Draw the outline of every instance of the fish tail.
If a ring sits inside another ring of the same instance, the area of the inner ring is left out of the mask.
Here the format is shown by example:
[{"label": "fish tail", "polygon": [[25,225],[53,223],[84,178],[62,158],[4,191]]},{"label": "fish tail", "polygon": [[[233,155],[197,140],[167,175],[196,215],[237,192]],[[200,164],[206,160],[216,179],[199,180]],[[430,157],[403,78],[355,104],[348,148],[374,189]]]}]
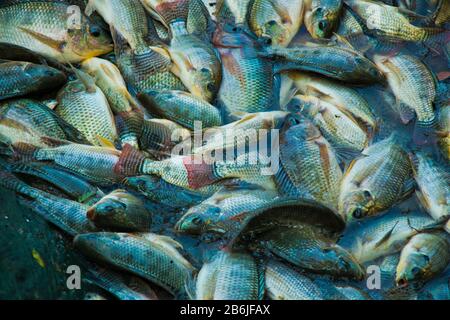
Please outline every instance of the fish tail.
[{"label": "fish tail", "polygon": [[414,143],[418,145],[429,145],[434,143],[437,137],[436,130],[437,125],[437,121],[436,117],[433,117],[433,119],[425,121],[416,121],[413,138]]},{"label": "fish tail", "polygon": [[132,146],[127,143],[123,148],[119,160],[116,164],[114,168],[114,172],[119,175],[125,176],[134,176],[142,174],[142,167],[146,159],[146,157],[139,151]]},{"label": "fish tail", "polygon": [[0,143],[0,154],[8,157],[12,161],[21,161],[26,162],[35,160],[35,156],[36,152],[39,148],[33,145],[22,142],[18,142],[20,143],[10,144]]},{"label": "fish tail", "polygon": [[24,182],[19,179],[13,174],[9,172],[5,171],[0,171],[0,186],[4,187],[4,188],[15,192],[22,195],[33,199],[37,197],[37,193],[36,190],[31,187]]},{"label": "fish tail", "polygon": [[450,40],[450,31],[444,30],[445,29],[433,28],[425,28],[424,33],[424,39],[423,40],[425,45],[429,47],[429,48],[438,52],[440,52],[445,48],[447,44]]},{"label": "fish tail", "polygon": [[166,1],[158,6],[157,10],[156,10],[163,19],[166,24],[169,25],[177,21],[183,21],[187,22],[188,17],[189,13],[189,0],[175,0],[171,1]]},{"label": "fish tail", "polygon": [[123,147],[128,143],[129,144],[136,148],[139,148],[139,140],[142,133],[143,115],[137,112],[121,112],[116,115],[115,120],[116,120],[116,124]]},{"label": "fish tail", "polygon": [[217,182],[220,178],[215,169],[215,164],[209,164],[205,162],[202,156],[189,156],[184,158],[183,164],[187,172],[188,178],[189,187],[193,189],[197,189]]}]

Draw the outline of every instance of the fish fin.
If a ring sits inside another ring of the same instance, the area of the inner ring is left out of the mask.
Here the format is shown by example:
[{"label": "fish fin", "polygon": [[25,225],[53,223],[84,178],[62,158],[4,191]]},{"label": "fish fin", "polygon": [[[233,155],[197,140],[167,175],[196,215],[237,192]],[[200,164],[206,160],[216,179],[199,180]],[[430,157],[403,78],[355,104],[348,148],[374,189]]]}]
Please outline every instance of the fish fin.
[{"label": "fish fin", "polygon": [[15,161],[23,161],[25,162],[34,160],[36,151],[40,150],[39,149],[39,148],[31,144],[21,142],[17,143],[13,144],[15,145],[9,145],[7,148],[3,149],[0,146],[0,153],[3,152]]},{"label": "fish fin", "polygon": [[393,226],[391,230],[390,230],[375,244],[375,248],[377,248],[383,244],[384,242],[388,241],[391,236],[392,236],[393,232],[398,224],[399,222],[397,221],[394,226]]},{"label": "fish fin", "polygon": [[418,199],[420,203],[424,208],[425,210],[429,210],[431,208],[431,204],[423,194],[420,190],[416,190],[415,194]]},{"label": "fish fin", "polygon": [[413,193],[416,187],[416,183],[414,178],[410,178],[406,180],[404,184],[398,199],[403,200],[401,199],[405,200]]},{"label": "fish fin", "polygon": [[334,33],[334,37],[335,36],[337,41],[343,44],[353,51],[358,52],[349,41],[345,38],[336,33]]},{"label": "fish fin", "polygon": [[205,186],[210,185],[222,178],[217,176],[214,164],[209,164],[205,162],[203,156],[194,156],[188,156],[183,158],[183,164],[186,169],[189,187],[193,189],[198,189]]},{"label": "fish fin", "polygon": [[440,231],[444,230],[449,222],[450,222],[450,215],[446,215],[441,217],[433,222],[425,226],[418,229],[414,228],[411,225],[410,227],[415,230],[419,233],[424,233]]},{"label": "fish fin", "polygon": [[197,274],[192,273],[188,273],[187,277],[186,277],[184,286],[186,293],[188,296],[190,300],[196,300],[197,296],[196,294]]},{"label": "fish fin", "polygon": [[64,140],[62,140],[46,136],[40,138],[41,142],[49,146],[50,147],[57,147],[71,144],[71,142]]},{"label": "fish fin", "polygon": [[413,139],[414,143],[418,145],[429,145],[433,144],[436,140],[437,136],[435,132],[437,125],[436,119],[435,117],[430,121],[421,121],[417,120],[415,126],[414,130]]},{"label": "fish fin", "polygon": [[9,172],[4,171],[0,171],[0,185],[9,190],[16,192],[16,193],[26,197],[34,199],[38,196],[38,192],[27,184],[18,178],[13,174]]},{"label": "fish fin", "polygon": [[120,155],[119,160],[116,164],[113,171],[117,174],[125,176],[132,176],[139,175],[142,170],[142,166],[146,159],[146,158],[141,152],[137,150],[129,144],[125,144]]},{"label": "fish fin", "polygon": [[289,103],[294,97],[298,92],[298,88],[295,85],[295,83],[293,79],[289,77],[282,76],[280,82],[280,102],[279,102],[281,111],[282,110],[286,110],[286,108]]},{"label": "fish fin", "polygon": [[[249,115],[249,113],[242,111],[236,111],[229,114],[230,119],[231,118],[236,119],[236,121],[240,121],[245,120],[243,119]],[[256,116],[255,114],[254,118]]]},{"label": "fish fin", "polygon": [[76,68],[69,62],[67,60],[67,64],[69,64],[70,68],[74,73],[78,80],[84,85],[86,92],[91,93],[95,93],[97,89],[97,87],[95,83],[95,80],[88,74],[83,71]]},{"label": "fish fin", "polygon": [[40,33],[33,30],[28,29],[24,27],[18,27],[20,30],[26,33],[31,36],[37,40],[54,49],[62,53],[63,51],[64,46],[66,43],[65,41],[61,41],[55,40],[45,35]]},{"label": "fish fin", "polygon": [[395,108],[398,113],[403,124],[407,124],[411,122],[416,116],[415,110],[410,107],[406,104],[397,99],[396,101]]},{"label": "fish fin", "polygon": [[94,0],[88,0],[88,3],[86,5],[85,12],[86,16],[90,17],[96,10],[94,3]]},{"label": "fish fin", "polygon": [[335,147],[331,147],[335,150],[335,154],[338,161],[342,163],[346,162],[346,160],[350,160],[354,159],[360,154],[362,150],[357,150],[353,148],[348,147],[344,147],[334,146]]},{"label": "fish fin", "polygon": [[116,149],[114,143],[108,139],[103,137],[99,135],[97,135],[95,136],[98,141],[102,147],[114,149]]}]

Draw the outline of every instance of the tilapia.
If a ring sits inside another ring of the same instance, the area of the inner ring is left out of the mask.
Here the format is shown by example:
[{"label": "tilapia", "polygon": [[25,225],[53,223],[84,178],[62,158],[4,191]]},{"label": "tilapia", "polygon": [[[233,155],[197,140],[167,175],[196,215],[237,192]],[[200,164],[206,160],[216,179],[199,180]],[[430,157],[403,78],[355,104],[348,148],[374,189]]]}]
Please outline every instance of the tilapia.
[{"label": "tilapia", "polygon": [[242,31],[238,32],[233,32],[231,27],[226,25],[218,27],[214,35],[213,42],[218,49],[220,53],[222,63],[223,75],[222,83],[218,95],[219,104],[223,108],[223,112],[226,117],[233,119],[233,114],[241,112],[246,112],[251,113],[269,111],[272,109],[277,109],[277,100],[273,92],[276,86],[274,82],[272,63],[259,57],[255,48],[254,40]]},{"label": "tilapia", "polygon": [[66,82],[66,78],[65,74],[58,70],[48,66],[35,64],[27,62],[0,60],[0,101],[10,98],[22,96],[32,93],[36,93],[47,92],[53,89],[57,89]]},{"label": "tilapia", "polygon": [[361,84],[382,83],[385,78],[375,64],[360,53],[351,48],[334,45],[314,45],[312,46],[305,46],[289,48],[268,47],[258,55],[275,60],[275,72],[296,70],[317,73],[329,77],[333,79],[351,83]]},{"label": "tilapia", "polygon": [[144,123],[145,123],[144,116],[140,111],[132,111],[126,112],[127,111],[116,114],[115,118],[115,122],[119,137],[120,143],[122,148],[127,144],[137,149],[141,148],[140,147],[140,142],[143,131]]},{"label": "tilapia", "polygon": [[114,231],[144,232],[149,231],[152,224],[152,214],[147,210],[143,201],[125,190],[115,190],[102,198],[88,209],[87,214],[88,219],[94,223],[99,229],[105,229]]},{"label": "tilapia", "polygon": [[427,144],[433,140],[433,132],[437,123],[437,118],[434,109],[434,102],[436,98],[436,85],[434,77],[426,65],[416,58],[409,55],[401,54],[393,57],[376,56],[375,61],[378,66],[386,75],[391,89],[395,95],[397,100],[397,108],[403,122],[408,124],[416,115],[416,130],[414,134],[414,139],[417,144]]},{"label": "tilapia", "polygon": [[282,131],[280,139],[280,171],[277,176],[277,182],[282,193],[292,196],[296,196],[301,195],[309,197],[323,204],[333,207],[337,207],[337,203],[342,177],[342,171],[340,167],[334,151],[327,140],[322,136],[320,132],[312,123],[312,122],[301,116],[293,115],[288,118]]},{"label": "tilapia", "polygon": [[442,153],[445,159],[450,160],[450,105],[447,105],[442,107],[439,112],[439,130],[438,134],[439,140],[439,145]]},{"label": "tilapia", "polygon": [[396,283],[401,286],[420,281],[426,281],[444,271],[450,262],[450,243],[444,234],[418,234],[410,239],[408,243],[402,250],[399,263],[397,267],[396,278]]},{"label": "tilapia", "polygon": [[287,106],[288,110],[292,112],[299,112],[309,118],[318,127],[325,139],[327,139],[335,150],[338,155],[348,156],[348,154],[353,154],[361,152],[368,145],[369,139],[368,134],[364,128],[356,121],[350,113],[340,109],[331,103],[312,96],[296,95]]},{"label": "tilapia", "polygon": [[[448,168],[445,164],[441,165],[436,162],[432,157],[422,152],[416,152],[412,157],[414,177],[417,184],[416,195],[422,206],[434,219],[438,220],[446,216],[450,219],[450,213],[449,209],[450,203],[450,176]],[[450,223],[447,231],[450,233]]]},{"label": "tilapia", "polygon": [[64,63],[69,62],[76,63],[88,58],[108,53],[113,50],[110,36],[100,26],[80,12],[80,20],[71,21],[69,11],[70,3],[65,1],[42,1],[8,0],[0,4],[0,41],[17,45],[27,48],[46,57],[52,58]]},{"label": "tilapia", "polygon": [[215,11],[216,18],[219,24],[224,24],[226,23],[234,25],[238,28],[247,28],[248,18],[249,13],[251,9],[252,0],[218,0],[216,4],[216,13]]},{"label": "tilapia", "polygon": [[75,247],[91,259],[110,264],[122,270],[128,271],[144,278],[160,286],[175,295],[182,295],[185,291],[184,285],[187,278],[194,272],[194,268],[180,253],[181,245],[171,238],[150,233],[140,234],[114,233],[101,232],[97,233],[88,233],[76,236],[74,242]]},{"label": "tilapia", "polygon": [[126,112],[130,112],[137,103],[127,90],[126,84],[118,68],[114,64],[107,60],[98,58],[91,58],[82,62],[81,69],[94,78],[96,84],[102,91],[105,95],[113,112],[115,113]]},{"label": "tilapia", "polygon": [[304,0],[255,0],[252,4],[249,17],[249,24],[252,30],[258,37],[262,37],[268,40],[270,45],[276,46],[287,47],[298,32],[302,24],[304,7]]},{"label": "tilapia", "polygon": [[412,167],[407,152],[404,147],[403,139],[399,134],[395,133],[388,138],[366,148],[360,157],[354,160],[346,172],[342,181],[342,185],[339,200],[339,210],[342,216],[346,217],[347,221],[359,219],[378,214],[383,211],[388,209],[396,203],[412,193],[414,186],[412,182]]},{"label": "tilapia", "polygon": [[442,223],[436,223],[432,218],[421,212],[414,211],[407,214],[399,212],[392,212],[385,215],[370,218],[363,221],[356,221],[348,226],[343,236],[337,243],[348,251],[362,264],[369,262],[381,257],[393,254],[400,251],[413,236],[423,232],[442,229]]},{"label": "tilapia", "polygon": [[314,273],[327,274],[337,278],[345,277],[360,280],[364,279],[365,273],[363,269],[352,255],[343,248],[336,244],[333,239],[322,233],[320,229],[308,224],[303,224],[294,229],[284,228],[276,228],[261,236],[258,240],[262,242],[262,245],[275,255],[301,268]]},{"label": "tilapia", "polygon": [[343,0],[305,0],[305,24],[312,37],[317,38],[330,38],[337,29],[343,6]]},{"label": "tilapia", "polygon": [[305,95],[312,95],[335,105],[344,111],[348,111],[350,113],[359,121],[370,127],[374,130],[377,126],[377,120],[368,101],[360,94],[352,88],[333,81],[322,78],[311,76],[303,73],[295,72],[289,73],[289,77],[294,80],[295,84],[299,91]]},{"label": "tilapia", "polygon": [[269,260],[266,267],[265,276],[265,280],[266,292],[269,298],[273,300],[323,300],[320,289],[308,278],[282,263],[275,260]]},{"label": "tilapia", "polygon": [[160,116],[169,120],[171,120],[189,129],[194,130],[196,120],[204,130],[205,129],[212,127],[220,126],[222,122],[219,110],[214,106],[195,96],[182,91],[147,91],[140,94],[139,99],[147,110],[155,116]]},{"label": "tilapia", "polygon": [[77,128],[93,145],[102,146],[102,138],[114,143],[118,137],[113,115],[107,99],[99,87],[94,84],[87,86],[80,80],[76,80],[68,83],[58,94],[58,104],[55,110],[58,115],[67,122]]}]

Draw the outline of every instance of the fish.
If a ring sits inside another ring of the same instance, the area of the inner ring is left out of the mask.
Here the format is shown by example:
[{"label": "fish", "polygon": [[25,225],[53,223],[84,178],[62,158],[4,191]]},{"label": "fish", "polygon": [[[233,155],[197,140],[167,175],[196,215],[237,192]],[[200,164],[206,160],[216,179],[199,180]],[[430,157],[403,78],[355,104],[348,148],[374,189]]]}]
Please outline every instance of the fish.
[{"label": "fish", "polygon": [[386,75],[390,88],[396,97],[397,101],[396,107],[399,111],[401,119],[405,123],[409,123],[416,115],[416,126],[414,136],[414,140],[418,145],[429,144],[434,140],[433,136],[437,123],[437,117],[434,110],[434,102],[436,98],[436,84],[433,76],[428,67],[415,57],[403,54],[392,57],[375,56],[374,60],[377,65]]},{"label": "fish", "polygon": [[368,146],[369,140],[369,134],[365,128],[359,124],[349,112],[343,111],[333,104],[313,96],[296,95],[289,103],[287,109],[293,112],[299,112],[309,118],[319,129],[324,137],[333,147],[338,155],[343,154],[344,157],[347,154],[353,155],[359,153]]},{"label": "fish", "polygon": [[66,83],[66,78],[65,74],[58,70],[49,66],[36,64],[28,62],[0,60],[0,101],[33,93],[41,93],[50,91],[53,89],[57,89]]},{"label": "fish", "polygon": [[216,9],[215,14],[218,24],[229,24],[234,26],[240,29],[248,29],[248,16],[250,12],[252,4],[252,0],[218,0],[216,3]]},{"label": "fish", "polygon": [[305,16],[304,18],[307,29],[313,38],[330,38],[338,27],[340,18],[343,8],[343,0],[305,0]]},{"label": "fish", "polygon": [[337,207],[338,200],[341,182],[343,175],[334,151],[329,143],[311,121],[303,117],[293,115],[287,119],[280,136],[280,171],[277,175],[276,179],[279,186],[283,193],[292,196],[302,195],[313,199],[325,205],[332,207]]},{"label": "fish", "polygon": [[1,2],[0,11],[0,21],[2,21],[0,36],[0,42],[21,46],[31,50],[45,57],[51,58],[63,63],[78,63],[85,59],[111,52],[113,48],[109,34],[85,15],[80,13],[79,25],[76,20],[73,28],[68,27],[68,14],[71,3],[64,1],[40,1],[9,0]]},{"label": "fish", "polygon": [[260,38],[264,38],[269,41],[269,45],[276,46],[287,47],[299,31],[303,21],[304,1],[300,0],[289,1],[287,0],[255,0],[252,5],[248,19],[251,30]]},{"label": "fish", "polygon": [[407,245],[402,250],[399,263],[396,272],[396,283],[400,286],[406,286],[413,282],[426,281],[443,272],[450,262],[450,244],[448,239],[444,236],[437,234],[418,234],[410,239]]},{"label": "fish", "polygon": [[361,265],[375,260],[381,257],[387,256],[401,251],[411,238],[417,234],[430,232],[443,229],[443,222],[438,223],[427,215],[419,211],[413,211],[407,214],[402,213],[398,211],[394,211],[384,215],[372,217],[362,221],[357,221],[351,224],[349,224],[343,235],[339,240],[337,244],[351,253]]},{"label": "fish", "polygon": [[183,0],[169,0],[165,1],[151,0],[141,0],[148,11],[155,13],[160,16],[162,20],[169,28],[171,35],[171,39],[170,44],[167,49],[174,64],[174,73],[178,76],[189,91],[195,96],[209,102],[215,99],[216,94],[219,89],[222,76],[222,71],[220,61],[217,54],[210,42],[204,41],[195,34],[190,34],[187,29],[189,10],[189,1]]},{"label": "fish", "polygon": [[97,228],[114,231],[143,232],[149,231],[152,224],[152,214],[147,210],[143,201],[139,198],[130,193],[125,190],[118,189],[111,192],[90,207],[87,212],[87,217]]},{"label": "fish", "polygon": [[237,119],[233,114],[241,112],[252,113],[269,111],[277,109],[277,99],[273,93],[276,87],[274,79],[273,68],[271,61],[260,58],[255,47],[255,41],[243,31],[234,32],[231,26],[225,25],[217,28],[212,41],[219,51],[222,63],[222,81],[217,97],[219,106],[222,107],[224,120],[230,119],[229,123]]},{"label": "fish", "polygon": [[179,243],[169,237],[148,233],[128,234],[130,233],[118,233],[99,232],[80,234],[74,238],[74,247],[91,259],[112,265],[118,268],[132,273],[160,286],[173,295],[183,295],[185,292],[185,281],[196,269],[183,257],[179,251],[182,247]]},{"label": "fish", "polygon": [[100,137],[114,143],[118,139],[118,135],[114,120],[113,114],[106,97],[99,87],[93,84],[86,88],[86,86],[81,80],[76,80],[69,83],[61,89],[57,96],[58,104],[55,111],[61,118],[78,129],[92,145],[101,146],[103,142],[98,138]]},{"label": "fish", "polygon": [[110,1],[100,0],[89,0],[85,10],[85,12],[89,17],[95,11],[99,13],[110,27],[113,38],[123,38],[128,44],[139,62],[145,63],[145,57],[149,50],[148,39],[147,17],[144,8],[138,1],[130,0],[114,0]]},{"label": "fish", "polygon": [[268,249],[272,253],[277,256],[296,266],[314,273],[325,274],[338,278],[346,278],[360,280],[364,279],[365,273],[362,267],[352,255],[346,250],[335,243],[333,239],[326,236],[317,228],[312,225],[304,224],[295,229],[283,228],[276,228],[258,238],[264,248]]},{"label": "fish", "polygon": [[446,105],[448,106],[444,106],[440,109],[439,116],[439,129],[438,133],[439,141],[438,141],[440,148],[442,154],[445,159],[450,160],[450,105]]},{"label": "fish", "polygon": [[416,26],[410,22],[407,16],[403,14],[399,8],[371,0],[365,0],[359,1],[351,0],[346,2],[358,15],[365,23],[367,27],[372,33],[381,38],[388,41],[396,41],[425,42],[446,36],[444,30],[438,28],[422,27]]},{"label": "fish", "polygon": [[440,0],[434,14],[435,18],[434,21],[437,26],[440,26],[445,24],[449,22],[450,20],[450,5],[448,1],[444,0]]},{"label": "fish", "polygon": [[[52,110],[45,105],[38,101],[30,99],[13,99],[15,100],[10,100],[0,105],[0,121],[4,123],[3,120],[11,120],[16,123],[18,128],[22,125],[25,131],[30,128],[38,136],[44,137],[49,137],[61,140],[66,140],[83,144],[90,144],[84,136],[78,129],[68,123],[60,117]],[[31,140],[24,140],[21,142],[28,142]]]},{"label": "fish", "polygon": [[291,48],[267,47],[258,55],[275,61],[275,72],[288,71],[296,70],[317,73],[333,79],[355,84],[384,83],[384,76],[373,62],[352,48],[329,44],[329,45],[300,46]]},{"label": "fish", "polygon": [[213,257],[211,262],[205,263],[198,275],[195,288],[196,298],[207,300],[261,300],[263,295],[264,289],[261,279],[262,275],[258,267],[256,260],[250,255],[244,252],[232,252],[220,251]]},{"label": "fish", "polygon": [[438,277],[429,281],[419,292],[417,295],[417,300],[450,300],[450,285],[449,281],[450,277],[450,268],[447,268],[445,272]]},{"label": "fish", "polygon": [[409,196],[414,189],[412,177],[412,166],[407,152],[402,141],[403,137],[394,132],[390,137],[370,146],[363,151],[361,156],[352,162],[343,177],[341,191],[339,198],[339,212],[349,221],[356,220],[379,214],[388,209],[401,200]]},{"label": "fish", "polygon": [[[434,219],[438,220],[446,216],[450,217],[449,205],[450,199],[450,177],[448,169],[448,166],[439,164],[430,156],[422,152],[416,152],[411,155],[413,166],[414,177],[417,185],[416,191],[416,195],[421,205]],[[448,228],[447,232],[450,232],[450,228]]]},{"label": "fish", "polygon": [[205,129],[212,127],[220,126],[222,122],[221,116],[219,111],[216,107],[197,97],[188,93],[181,91],[147,91],[137,96],[146,109],[152,114],[158,117],[162,117],[173,121],[190,130],[194,130],[196,120]]},{"label": "fish", "polygon": [[175,208],[186,208],[194,206],[211,196],[219,189],[221,188],[221,185],[211,185],[196,190],[192,190],[181,188],[167,182],[159,177],[152,175],[146,175],[142,176],[128,177],[123,181],[125,185],[135,191],[143,195],[147,198],[158,203]]},{"label": "fish", "polygon": [[87,278],[86,281],[95,285],[105,290],[121,300],[157,300],[158,298],[156,294],[147,282],[137,277],[129,275],[125,275],[114,271],[102,268],[92,263],[89,265]]},{"label": "fish", "polygon": [[137,102],[128,91],[124,80],[117,66],[107,60],[99,58],[91,58],[83,61],[81,64],[81,69],[92,77],[94,78],[95,83],[102,91],[106,97],[112,110],[115,114],[123,112],[131,112],[135,107],[136,109]]},{"label": "fish", "polygon": [[296,86],[302,94],[315,96],[319,98],[335,105],[344,111],[348,111],[357,120],[373,130],[377,129],[377,119],[368,101],[360,94],[352,88],[330,80],[313,76],[298,72],[290,72],[288,75],[294,82]]},{"label": "fish", "polygon": [[253,212],[268,205],[278,197],[277,192],[272,190],[265,190],[261,188],[232,187],[225,186],[210,197],[199,204],[191,207],[175,225],[175,230],[182,233],[198,235],[213,233],[226,237],[229,232],[234,232],[239,230],[243,221],[252,217]]},{"label": "fish", "polygon": [[30,179],[39,179],[44,181],[63,191],[72,200],[89,205],[98,201],[104,196],[103,192],[99,189],[81,178],[74,175],[69,172],[58,167],[41,163],[18,163],[10,166],[9,171],[24,178],[27,177]]},{"label": "fish", "polygon": [[187,20],[186,28],[189,34],[195,34],[201,37],[202,35],[205,40],[209,40],[212,30],[215,26],[210,12],[208,7],[209,5],[202,0],[189,0],[189,10]]},{"label": "fish", "polygon": [[267,263],[265,273],[265,283],[267,296],[272,300],[323,300],[323,297],[319,288],[306,276],[296,271],[282,263],[271,258]]},{"label": "fish", "polygon": [[45,220],[54,225],[69,235],[74,236],[80,233],[93,232],[97,229],[90,225],[86,217],[87,205],[70,200],[58,197],[30,186],[19,179],[11,173],[4,171],[0,171],[0,185],[7,189],[11,190],[17,193],[19,203],[35,212]]},{"label": "fish", "polygon": [[127,111],[116,114],[115,119],[115,124],[117,129],[120,143],[123,149],[127,144],[137,149],[141,148],[140,147],[140,143],[141,137],[143,133],[144,121],[145,123],[144,116],[140,111],[132,111],[126,112]]}]

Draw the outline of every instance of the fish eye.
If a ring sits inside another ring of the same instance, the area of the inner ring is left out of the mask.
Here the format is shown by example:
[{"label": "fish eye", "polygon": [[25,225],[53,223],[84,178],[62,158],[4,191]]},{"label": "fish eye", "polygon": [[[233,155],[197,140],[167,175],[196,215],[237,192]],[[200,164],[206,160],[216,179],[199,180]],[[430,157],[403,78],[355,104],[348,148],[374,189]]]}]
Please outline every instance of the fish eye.
[{"label": "fish eye", "polygon": [[363,217],[363,210],[360,208],[358,208],[354,210],[352,214],[352,215],[355,219],[359,219]]},{"label": "fish eye", "polygon": [[418,267],[414,267],[411,269],[412,275],[416,276],[417,275],[421,272],[421,269]]},{"label": "fish eye", "polygon": [[200,217],[196,217],[192,219],[192,222],[196,225],[200,225],[202,223],[202,219]]},{"label": "fish eye", "polygon": [[278,23],[274,20],[270,20],[268,23],[269,26],[273,26],[277,24]]},{"label": "fish eye", "polygon": [[237,26],[234,26],[232,29],[233,32],[241,32],[242,30],[242,28]]},{"label": "fish eye", "polygon": [[327,28],[328,24],[326,21],[323,20],[319,22],[318,26],[319,30],[323,31]]},{"label": "fish eye", "polygon": [[107,212],[113,212],[114,211],[114,207],[110,206],[106,206],[105,208],[104,206],[104,210]]},{"label": "fish eye", "polygon": [[370,191],[366,190],[363,192],[364,197],[369,200],[372,199],[372,195],[371,195]]},{"label": "fish eye", "polygon": [[266,45],[271,45],[272,43],[272,39],[270,38],[266,38],[268,39],[264,39],[266,40],[264,41]]},{"label": "fish eye", "polygon": [[210,92],[214,92],[216,90],[216,86],[212,83],[208,83],[207,86],[207,90]]},{"label": "fish eye", "polygon": [[90,29],[90,35],[92,35],[94,37],[99,37],[101,33],[101,32],[100,28],[96,26],[92,26]]}]

